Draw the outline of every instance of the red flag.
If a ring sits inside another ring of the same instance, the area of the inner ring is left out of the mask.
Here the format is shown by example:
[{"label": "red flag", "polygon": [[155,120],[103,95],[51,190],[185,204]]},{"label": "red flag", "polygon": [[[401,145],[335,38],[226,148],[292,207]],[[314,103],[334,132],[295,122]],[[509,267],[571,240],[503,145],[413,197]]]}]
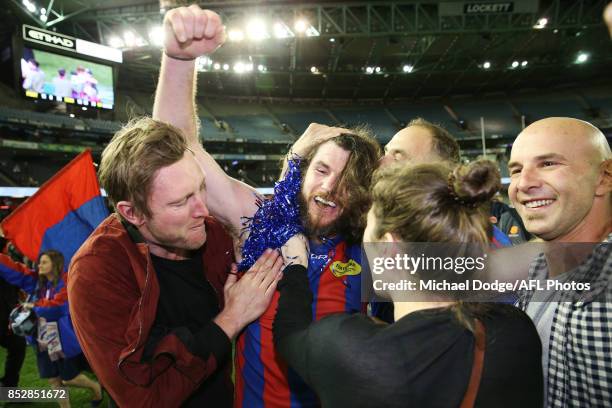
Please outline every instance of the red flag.
[{"label": "red flag", "polygon": [[91,151],[88,149],[81,153],[44,184],[39,190],[4,219],[1,224],[5,235],[22,253],[32,260],[36,260],[41,252],[50,249],[56,249],[64,254],[66,268],[72,256],[85,240],[103,219],[109,214],[100,193],[100,189],[95,172]]}]

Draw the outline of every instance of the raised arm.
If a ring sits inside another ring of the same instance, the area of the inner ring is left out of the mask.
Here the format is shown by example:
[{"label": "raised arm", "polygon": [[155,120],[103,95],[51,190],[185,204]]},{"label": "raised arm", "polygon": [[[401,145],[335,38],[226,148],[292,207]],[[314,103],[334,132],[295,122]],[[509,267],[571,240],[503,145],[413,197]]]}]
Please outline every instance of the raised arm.
[{"label": "raised arm", "polygon": [[164,20],[165,40],[159,79],[153,111],[153,118],[172,124],[182,130],[205,173],[208,194],[207,203],[210,213],[236,232],[240,231],[244,217],[251,217],[257,209],[255,189],[239,181],[228,176],[203,147],[198,136],[198,121],[195,100],[196,79],[195,68],[195,59],[201,56],[210,54],[223,44],[225,37],[225,32],[219,15],[209,10],[203,10],[195,5],[170,10],[166,15]]}]

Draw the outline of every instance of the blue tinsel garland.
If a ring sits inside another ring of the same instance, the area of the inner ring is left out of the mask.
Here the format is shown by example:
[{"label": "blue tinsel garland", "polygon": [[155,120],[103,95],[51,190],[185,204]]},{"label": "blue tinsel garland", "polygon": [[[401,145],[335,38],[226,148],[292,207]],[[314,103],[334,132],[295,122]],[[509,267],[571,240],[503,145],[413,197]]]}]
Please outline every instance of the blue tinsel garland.
[{"label": "blue tinsel garland", "polygon": [[249,235],[242,249],[242,260],[238,266],[239,271],[245,271],[249,269],[267,248],[277,249],[283,246],[293,235],[304,232],[300,215],[299,196],[301,188],[300,158],[294,157],[288,161],[288,170],[284,179],[276,183],[274,189],[274,197],[258,202],[259,207],[252,218],[247,218],[243,225],[243,233],[248,231]]}]

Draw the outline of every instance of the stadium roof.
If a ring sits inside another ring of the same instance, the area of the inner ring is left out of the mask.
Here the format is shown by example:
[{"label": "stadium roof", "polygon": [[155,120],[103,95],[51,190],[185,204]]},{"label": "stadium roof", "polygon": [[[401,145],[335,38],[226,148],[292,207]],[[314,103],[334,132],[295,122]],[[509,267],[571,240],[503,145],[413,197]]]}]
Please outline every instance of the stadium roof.
[{"label": "stadium roof", "polygon": [[[241,30],[245,39],[239,42],[230,41],[202,64],[199,76],[200,93],[212,96],[264,99],[271,98],[318,101],[335,100],[391,101],[464,95],[477,97],[493,94],[506,94],[525,89],[542,90],[611,82],[612,60],[611,43],[602,21],[602,12],[607,0],[481,1],[248,1],[229,0],[202,3],[222,15],[228,30]],[[162,20],[160,9],[171,9],[177,2],[128,1],[124,0],[9,0],[10,7],[0,10],[0,34],[6,36],[18,31],[21,24],[37,25],[86,40],[108,44],[116,37],[122,38],[127,30],[142,40],[140,46],[124,46],[124,62],[119,69],[119,88],[152,92],[156,82],[160,56],[159,48],[151,43],[150,33]],[[254,17],[260,18],[269,38],[249,41],[249,25]],[[39,10],[46,7],[46,21],[41,20]],[[300,19],[303,26],[295,26]]]}]

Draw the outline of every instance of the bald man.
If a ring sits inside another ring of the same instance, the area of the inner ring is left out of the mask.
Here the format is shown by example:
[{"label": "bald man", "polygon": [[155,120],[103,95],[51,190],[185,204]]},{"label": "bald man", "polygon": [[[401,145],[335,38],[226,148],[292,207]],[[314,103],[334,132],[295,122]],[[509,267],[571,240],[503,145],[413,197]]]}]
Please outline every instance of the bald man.
[{"label": "bald man", "polygon": [[569,270],[557,269],[558,260],[580,246],[566,247],[541,254],[532,264],[529,271],[529,279],[545,280],[552,279],[563,282],[588,282],[591,289],[582,293],[558,292],[535,299],[534,293],[525,293],[518,303],[533,319],[542,340],[546,395],[546,406],[553,407],[579,406],[590,407],[610,406],[612,402],[612,296],[612,188],[612,155],[606,138],[597,128],[587,122],[569,118],[547,118],[534,123],[520,133],[513,145],[509,165],[511,177],[509,196],[523,220],[528,231],[546,242],[561,243],[594,243],[592,252],[579,266]]}]

